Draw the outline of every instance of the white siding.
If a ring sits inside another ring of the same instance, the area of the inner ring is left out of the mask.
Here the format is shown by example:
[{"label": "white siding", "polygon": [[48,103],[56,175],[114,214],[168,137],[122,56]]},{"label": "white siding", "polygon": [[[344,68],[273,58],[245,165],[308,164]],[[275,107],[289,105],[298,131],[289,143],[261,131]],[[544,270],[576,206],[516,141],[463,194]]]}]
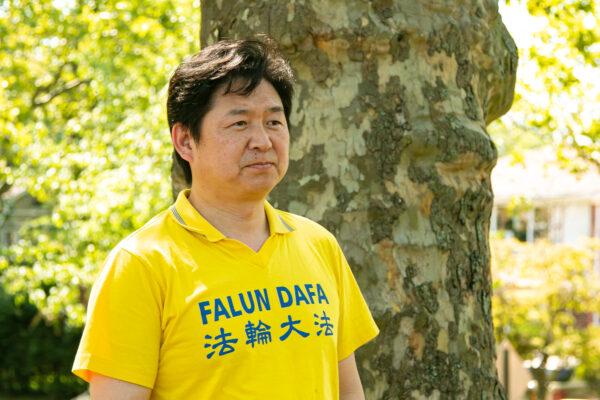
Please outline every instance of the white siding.
[{"label": "white siding", "polygon": [[581,203],[575,203],[573,204],[565,205],[564,209],[563,230],[563,237],[561,242],[576,245],[581,243],[581,240],[591,236],[591,208],[589,204]]},{"label": "white siding", "polygon": [[563,238],[564,214],[564,207],[559,205],[555,205],[550,208],[550,218],[549,237],[550,241],[554,243],[558,243],[562,242]]}]

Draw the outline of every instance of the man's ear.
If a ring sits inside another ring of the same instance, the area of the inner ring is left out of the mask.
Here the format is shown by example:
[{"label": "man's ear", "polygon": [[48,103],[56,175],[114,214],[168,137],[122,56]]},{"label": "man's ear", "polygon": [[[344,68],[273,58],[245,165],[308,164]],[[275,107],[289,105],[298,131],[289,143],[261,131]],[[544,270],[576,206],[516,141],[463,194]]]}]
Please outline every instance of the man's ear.
[{"label": "man's ear", "polygon": [[173,145],[176,151],[177,151],[181,158],[189,162],[193,161],[194,151],[193,143],[193,138],[188,128],[178,122],[173,125],[171,132],[171,136]]}]

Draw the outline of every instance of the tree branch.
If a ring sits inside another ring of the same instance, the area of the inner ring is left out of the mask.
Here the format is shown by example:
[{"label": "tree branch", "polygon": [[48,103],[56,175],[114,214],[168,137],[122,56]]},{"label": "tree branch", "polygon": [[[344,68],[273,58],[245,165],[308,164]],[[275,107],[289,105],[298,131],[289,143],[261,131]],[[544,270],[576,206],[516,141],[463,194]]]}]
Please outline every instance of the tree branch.
[{"label": "tree branch", "polygon": [[60,95],[76,88],[79,86],[90,83],[92,79],[75,79],[62,85],[57,88],[62,74],[66,67],[70,67],[73,73],[76,74],[78,65],[74,61],[69,61],[62,64],[53,75],[52,82],[47,85],[37,87],[32,97],[31,106],[33,108],[39,107],[49,103],[55,98]]},{"label": "tree branch", "polygon": [[44,96],[42,96],[39,100],[34,97],[32,104],[32,109],[49,103],[55,98],[60,95],[74,89],[79,86],[87,84],[91,82],[91,79],[87,79],[81,80],[77,79],[67,83],[63,86],[55,90],[48,93]]}]

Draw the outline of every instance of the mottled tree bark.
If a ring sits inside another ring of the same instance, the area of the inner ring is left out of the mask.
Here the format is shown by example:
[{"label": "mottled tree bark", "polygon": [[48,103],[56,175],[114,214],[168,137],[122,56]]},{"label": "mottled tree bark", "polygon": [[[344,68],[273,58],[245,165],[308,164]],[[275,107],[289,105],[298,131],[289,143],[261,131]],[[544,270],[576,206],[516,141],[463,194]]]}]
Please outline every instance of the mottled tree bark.
[{"label": "mottled tree bark", "polygon": [[488,235],[493,196],[489,176],[498,154],[485,126],[508,110],[512,102],[517,62],[516,47],[500,18],[495,0],[314,1],[245,1],[221,0],[202,3],[202,44],[210,44],[221,38],[242,38],[265,32],[278,41],[299,76],[292,118],[289,174],[269,197],[276,206],[321,222],[338,237],[382,332],[377,340],[356,352],[367,399],[505,399],[505,395],[497,378],[491,310],[491,286]]}]

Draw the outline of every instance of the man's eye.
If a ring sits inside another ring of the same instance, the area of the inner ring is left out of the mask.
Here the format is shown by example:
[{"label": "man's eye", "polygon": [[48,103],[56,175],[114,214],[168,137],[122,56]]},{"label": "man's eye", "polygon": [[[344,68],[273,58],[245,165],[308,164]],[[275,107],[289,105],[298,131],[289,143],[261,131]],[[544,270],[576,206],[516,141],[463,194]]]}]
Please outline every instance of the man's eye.
[{"label": "man's eye", "polygon": [[280,121],[276,120],[270,120],[272,121],[268,121],[268,124],[272,126],[282,125],[282,123]]},{"label": "man's eye", "polygon": [[245,127],[247,125],[246,121],[239,121],[235,122],[232,126],[241,127]]}]

